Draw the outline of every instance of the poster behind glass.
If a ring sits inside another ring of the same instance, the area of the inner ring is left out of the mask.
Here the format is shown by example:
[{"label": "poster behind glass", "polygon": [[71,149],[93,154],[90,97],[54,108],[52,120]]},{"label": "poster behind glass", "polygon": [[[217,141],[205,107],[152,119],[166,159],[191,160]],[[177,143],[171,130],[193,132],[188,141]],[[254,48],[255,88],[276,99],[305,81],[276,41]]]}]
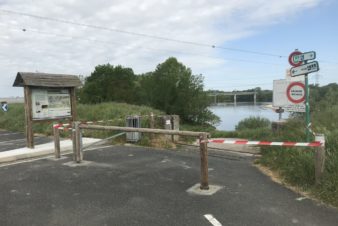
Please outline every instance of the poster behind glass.
[{"label": "poster behind glass", "polygon": [[71,106],[70,93],[69,89],[32,89],[32,110],[33,120],[46,119],[64,118],[71,117]]}]

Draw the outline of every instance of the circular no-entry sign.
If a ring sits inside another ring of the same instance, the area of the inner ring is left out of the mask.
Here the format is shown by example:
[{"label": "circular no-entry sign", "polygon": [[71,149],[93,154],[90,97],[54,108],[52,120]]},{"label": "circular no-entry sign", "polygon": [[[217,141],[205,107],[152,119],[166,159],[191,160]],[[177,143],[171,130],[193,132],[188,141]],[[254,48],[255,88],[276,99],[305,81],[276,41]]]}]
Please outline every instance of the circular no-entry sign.
[{"label": "circular no-entry sign", "polygon": [[294,57],[298,55],[301,55],[302,53],[302,52],[295,50],[297,51],[292,52],[289,56],[288,60],[291,65],[295,67],[302,65],[302,61],[296,61],[296,63]]},{"label": "circular no-entry sign", "polygon": [[304,102],[305,98],[305,85],[301,82],[293,82],[289,84],[287,88],[287,97],[289,101],[296,104]]}]

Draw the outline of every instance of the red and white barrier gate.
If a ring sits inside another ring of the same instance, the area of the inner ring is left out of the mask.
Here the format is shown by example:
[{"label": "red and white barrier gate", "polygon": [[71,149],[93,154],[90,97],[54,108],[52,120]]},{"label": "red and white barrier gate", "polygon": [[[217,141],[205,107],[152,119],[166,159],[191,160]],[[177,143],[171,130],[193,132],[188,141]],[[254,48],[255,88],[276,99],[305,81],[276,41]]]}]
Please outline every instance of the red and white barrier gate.
[{"label": "red and white barrier gate", "polygon": [[238,140],[233,140],[215,139],[209,139],[208,142],[211,143],[216,143],[231,144],[250,145],[272,146],[287,146],[292,147],[296,146],[309,147],[317,147],[322,146],[325,144],[324,143],[319,141],[311,142],[278,142],[262,141],[258,141]]}]

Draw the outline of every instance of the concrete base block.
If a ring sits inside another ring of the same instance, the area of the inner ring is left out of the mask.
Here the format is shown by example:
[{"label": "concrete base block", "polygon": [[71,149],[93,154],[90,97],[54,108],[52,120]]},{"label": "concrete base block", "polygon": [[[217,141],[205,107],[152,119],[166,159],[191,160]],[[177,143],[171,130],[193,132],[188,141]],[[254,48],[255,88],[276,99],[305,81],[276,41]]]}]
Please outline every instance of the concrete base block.
[{"label": "concrete base block", "polygon": [[198,195],[203,195],[210,196],[214,194],[223,188],[222,186],[214,185],[209,185],[209,189],[207,190],[201,190],[200,188],[200,184],[198,183],[186,190],[188,193]]},{"label": "concrete base block", "polygon": [[46,159],[53,161],[58,161],[66,159],[68,159],[68,157],[64,156],[62,156],[59,158],[51,157]]},{"label": "concrete base block", "polygon": [[71,167],[76,167],[87,166],[91,164],[93,162],[89,161],[86,161],[84,160],[79,163],[73,161],[64,163],[63,165]]}]

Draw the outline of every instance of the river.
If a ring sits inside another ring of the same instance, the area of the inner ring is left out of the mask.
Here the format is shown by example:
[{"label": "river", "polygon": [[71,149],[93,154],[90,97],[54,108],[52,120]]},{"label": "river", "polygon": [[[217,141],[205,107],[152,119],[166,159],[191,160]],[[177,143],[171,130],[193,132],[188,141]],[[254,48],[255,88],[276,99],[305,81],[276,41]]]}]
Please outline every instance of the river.
[{"label": "river", "polygon": [[[219,116],[221,120],[220,124],[215,127],[219,130],[224,130],[228,131],[235,130],[235,127],[238,123],[240,121],[251,116],[256,117],[263,117],[269,119],[270,121],[274,121],[278,120],[278,113],[275,113],[272,109],[267,107],[267,105],[271,105],[271,103],[257,103],[256,105],[248,103],[237,103],[237,105],[231,104],[220,104],[216,106],[212,106],[208,108],[216,115]],[[288,113],[282,113],[283,118],[287,118]]]}]

